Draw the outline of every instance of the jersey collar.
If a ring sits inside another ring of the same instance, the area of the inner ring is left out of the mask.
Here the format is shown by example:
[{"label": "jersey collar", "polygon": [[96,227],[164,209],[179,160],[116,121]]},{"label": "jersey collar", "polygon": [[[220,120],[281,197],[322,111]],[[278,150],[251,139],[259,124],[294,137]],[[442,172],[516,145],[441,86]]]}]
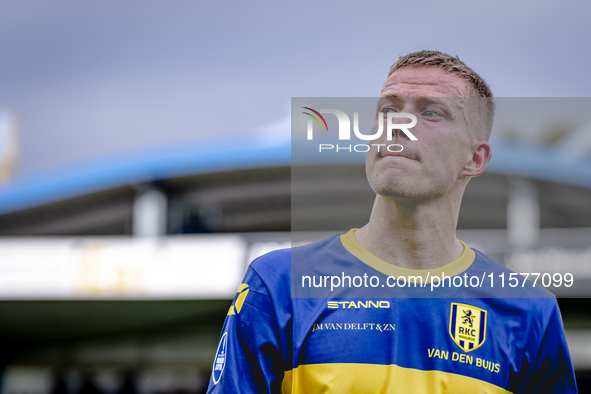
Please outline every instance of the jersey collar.
[{"label": "jersey collar", "polygon": [[435,269],[421,270],[415,270],[403,268],[388,263],[380,259],[372,254],[358,243],[354,235],[356,227],[340,237],[343,245],[347,251],[355,256],[364,263],[385,275],[398,277],[403,276],[407,277],[412,276],[420,276],[425,281],[430,282],[432,277],[436,276],[441,277],[443,273],[446,276],[454,276],[463,272],[469,268],[473,262],[476,256],[475,252],[464,243],[458,240],[463,245],[464,249],[461,255],[453,261],[441,267]]}]

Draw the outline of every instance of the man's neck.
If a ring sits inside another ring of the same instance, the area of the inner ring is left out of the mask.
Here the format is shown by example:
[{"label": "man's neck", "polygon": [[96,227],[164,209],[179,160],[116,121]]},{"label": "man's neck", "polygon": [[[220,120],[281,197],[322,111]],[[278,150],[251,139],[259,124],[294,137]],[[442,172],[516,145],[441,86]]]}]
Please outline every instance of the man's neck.
[{"label": "man's neck", "polygon": [[444,197],[425,202],[414,204],[400,201],[387,197],[377,195],[368,224],[354,233],[355,237],[360,244],[371,253],[385,262],[407,269],[432,269],[440,267],[451,262],[460,256],[463,251],[463,247],[456,239],[455,232],[461,199],[461,193],[459,199],[452,193]]}]

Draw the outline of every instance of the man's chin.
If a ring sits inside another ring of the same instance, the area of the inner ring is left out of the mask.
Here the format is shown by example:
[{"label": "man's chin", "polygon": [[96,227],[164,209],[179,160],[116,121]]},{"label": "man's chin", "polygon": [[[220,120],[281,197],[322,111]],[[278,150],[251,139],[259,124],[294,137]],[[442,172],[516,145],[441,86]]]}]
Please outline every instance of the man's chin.
[{"label": "man's chin", "polygon": [[442,194],[436,190],[429,188],[422,187],[420,183],[415,182],[407,184],[380,182],[370,182],[371,187],[375,193],[383,197],[400,201],[417,202],[417,203],[433,199],[435,197]]},{"label": "man's chin", "polygon": [[371,185],[375,193],[381,196],[390,198],[403,199],[408,199],[410,200],[423,197],[426,194],[416,187],[403,187],[400,185],[390,185]]}]

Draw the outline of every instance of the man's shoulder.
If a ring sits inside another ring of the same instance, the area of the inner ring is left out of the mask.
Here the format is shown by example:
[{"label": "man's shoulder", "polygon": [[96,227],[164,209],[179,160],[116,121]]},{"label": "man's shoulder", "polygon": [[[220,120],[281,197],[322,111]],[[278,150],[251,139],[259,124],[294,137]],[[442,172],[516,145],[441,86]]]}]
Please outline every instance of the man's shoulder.
[{"label": "man's shoulder", "polygon": [[291,252],[291,248],[285,248],[271,251],[260,256],[253,260],[250,264],[250,268],[258,274],[262,279],[270,275],[274,276],[281,272],[289,272],[290,268]]},{"label": "man's shoulder", "polygon": [[298,263],[315,264],[315,261],[333,252],[340,247],[342,250],[342,245],[338,234],[328,238],[315,242],[288,248],[271,251],[253,260],[250,266],[264,281],[269,280],[277,280],[283,277],[289,277],[291,273],[292,262],[297,261]]}]

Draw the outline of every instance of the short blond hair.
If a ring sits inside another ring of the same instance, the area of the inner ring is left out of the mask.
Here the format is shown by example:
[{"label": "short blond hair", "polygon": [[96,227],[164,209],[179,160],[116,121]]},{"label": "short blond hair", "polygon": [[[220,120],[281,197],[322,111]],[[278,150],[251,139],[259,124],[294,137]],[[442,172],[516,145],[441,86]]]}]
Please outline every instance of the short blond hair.
[{"label": "short blond hair", "polygon": [[484,122],[484,136],[487,141],[490,136],[494,119],[495,105],[492,92],[486,81],[456,56],[452,56],[436,50],[424,50],[401,56],[391,67],[388,74],[388,77],[398,69],[407,66],[435,66],[452,75],[457,77],[465,82],[468,88],[468,97],[483,97],[478,106]]}]

